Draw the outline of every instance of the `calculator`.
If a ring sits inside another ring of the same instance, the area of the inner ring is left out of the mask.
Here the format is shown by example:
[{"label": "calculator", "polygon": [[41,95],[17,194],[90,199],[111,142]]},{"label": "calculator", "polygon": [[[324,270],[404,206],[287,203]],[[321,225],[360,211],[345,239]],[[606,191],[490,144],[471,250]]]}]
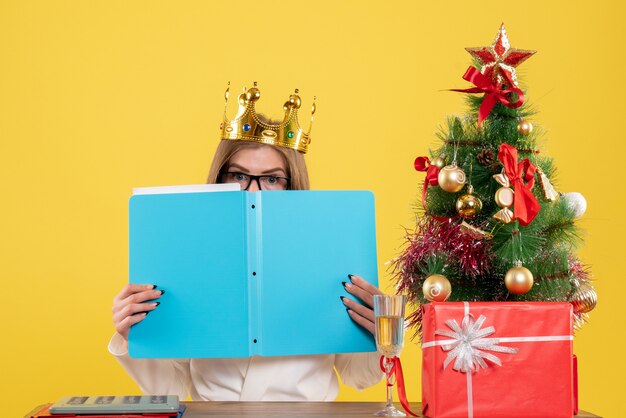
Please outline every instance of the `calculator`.
[{"label": "calculator", "polygon": [[179,400],[177,395],[151,395],[149,396],[78,396],[64,397],[59,400],[49,407],[49,411],[53,414],[108,414],[135,413],[139,414],[144,413],[177,413],[179,409]]}]

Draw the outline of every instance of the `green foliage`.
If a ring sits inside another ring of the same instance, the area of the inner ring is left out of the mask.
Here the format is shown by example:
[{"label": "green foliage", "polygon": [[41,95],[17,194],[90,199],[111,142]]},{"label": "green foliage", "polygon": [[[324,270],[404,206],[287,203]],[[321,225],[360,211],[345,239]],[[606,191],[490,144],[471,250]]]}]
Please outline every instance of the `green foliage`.
[{"label": "green foliage", "polygon": [[565,246],[570,251],[577,248],[580,244],[582,240],[579,229],[574,220],[574,214],[571,208],[564,201],[560,200],[554,203],[546,204],[542,204],[541,216],[537,217],[535,222],[540,229],[540,233],[546,238],[548,247]]},{"label": "green foliage", "polygon": [[506,224],[497,224],[494,231],[493,246],[497,262],[501,268],[509,267],[513,266],[515,262],[520,261],[524,263],[529,262],[534,259],[544,246],[546,240],[541,234],[536,225],[532,223],[526,227],[522,227],[517,221]]}]

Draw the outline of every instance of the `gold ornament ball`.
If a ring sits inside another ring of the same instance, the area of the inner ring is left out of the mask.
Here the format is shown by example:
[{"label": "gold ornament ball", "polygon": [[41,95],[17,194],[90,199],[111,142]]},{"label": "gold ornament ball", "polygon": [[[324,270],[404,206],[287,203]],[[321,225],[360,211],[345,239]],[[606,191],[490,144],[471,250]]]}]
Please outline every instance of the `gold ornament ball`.
[{"label": "gold ornament ball", "polygon": [[456,202],[456,208],[457,212],[462,218],[466,219],[470,219],[476,217],[480,212],[482,208],[482,201],[476,196],[472,194],[465,194],[458,198]]},{"label": "gold ornament ball", "polygon": [[439,169],[441,170],[445,165],[445,160],[441,157],[436,157],[431,161],[431,165],[435,166]]},{"label": "gold ornament ball", "polygon": [[517,128],[518,132],[523,135],[528,135],[532,132],[533,128],[533,125],[529,121],[523,120],[518,123]]},{"label": "gold ornament ball", "polygon": [[534,279],[532,273],[526,268],[520,265],[521,266],[516,266],[509,269],[505,276],[505,285],[509,292],[518,295],[526,293],[531,289],[534,283]]},{"label": "gold ornament ball", "polygon": [[577,289],[572,296],[570,301],[573,306],[573,311],[578,314],[587,313],[594,309],[597,303],[597,295],[593,287],[589,284],[583,283]]},{"label": "gold ornament ball", "polygon": [[451,192],[452,193],[460,191],[464,187],[466,180],[466,176],[463,170],[454,164],[443,167],[439,172],[438,177],[438,183],[441,188],[447,192]]},{"label": "gold ornament ball", "polygon": [[423,291],[424,297],[428,300],[432,302],[443,302],[448,299],[451,293],[451,285],[449,281],[445,276],[437,274],[433,274],[426,278],[423,284]]}]

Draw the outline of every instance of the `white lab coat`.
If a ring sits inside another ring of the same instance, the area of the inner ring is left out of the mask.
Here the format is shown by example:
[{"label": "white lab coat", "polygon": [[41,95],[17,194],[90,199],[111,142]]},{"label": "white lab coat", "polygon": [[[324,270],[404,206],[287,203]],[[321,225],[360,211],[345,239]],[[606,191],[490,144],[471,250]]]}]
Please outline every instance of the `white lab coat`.
[{"label": "white lab coat", "polygon": [[383,376],[379,364],[380,353],[367,353],[276,357],[259,357],[228,359],[133,359],[129,357],[127,343],[117,332],[111,339],[108,348],[139,386],[144,394],[165,394],[178,395],[182,401],[190,394],[193,400],[225,401],[332,401],[337,397],[339,388],[337,375],[335,369],[345,384],[360,390],[376,384]]}]

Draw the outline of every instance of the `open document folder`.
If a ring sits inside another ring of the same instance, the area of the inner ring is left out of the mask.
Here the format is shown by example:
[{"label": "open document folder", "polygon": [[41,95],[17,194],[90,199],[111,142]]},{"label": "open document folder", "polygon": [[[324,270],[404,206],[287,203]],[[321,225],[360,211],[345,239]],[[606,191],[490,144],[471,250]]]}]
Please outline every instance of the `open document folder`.
[{"label": "open document folder", "polygon": [[201,189],[190,192],[176,188],[136,190],[130,201],[130,283],[157,284],[165,293],[160,299],[161,304],[141,322],[131,328],[129,339],[129,356],[137,358],[228,358],[233,357],[302,355],[375,351],[374,338],[349,318],[339,296],[348,296],[342,285],[348,274],[357,274],[377,286],[377,265],[374,196],[369,191],[207,191]]}]

